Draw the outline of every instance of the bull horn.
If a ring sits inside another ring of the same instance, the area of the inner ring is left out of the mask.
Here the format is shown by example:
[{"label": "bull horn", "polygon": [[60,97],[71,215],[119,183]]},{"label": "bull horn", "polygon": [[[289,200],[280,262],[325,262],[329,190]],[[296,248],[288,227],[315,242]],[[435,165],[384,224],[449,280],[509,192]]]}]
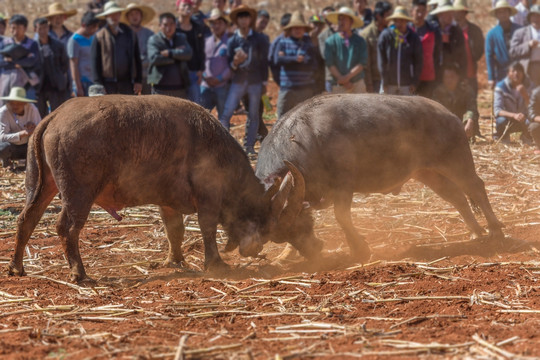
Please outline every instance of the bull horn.
[{"label": "bull horn", "polygon": [[293,187],[293,177],[291,173],[287,173],[287,174],[281,183],[279,189],[275,195],[272,199],[271,210],[273,219],[279,219],[282,212],[285,204]]},{"label": "bull horn", "polygon": [[264,183],[268,183],[272,181],[272,185],[265,191],[264,198],[264,202],[267,203],[271,201],[274,196],[279,190],[280,186],[282,182],[282,178],[278,176],[269,175],[264,181]]},{"label": "bull horn", "polygon": [[304,178],[302,174],[295,165],[290,162],[285,160],[284,163],[286,164],[290,171],[294,180],[293,188],[287,200],[287,205],[283,211],[282,211],[278,221],[278,226],[281,228],[289,228],[293,224],[301,210],[303,209],[303,203],[305,195],[305,182]]}]

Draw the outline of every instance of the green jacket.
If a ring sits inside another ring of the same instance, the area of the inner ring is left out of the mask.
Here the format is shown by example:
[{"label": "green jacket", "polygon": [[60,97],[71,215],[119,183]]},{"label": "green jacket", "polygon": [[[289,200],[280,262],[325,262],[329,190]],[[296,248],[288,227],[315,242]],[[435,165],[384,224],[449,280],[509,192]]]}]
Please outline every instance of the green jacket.
[{"label": "green jacket", "polygon": [[[182,78],[182,82],[186,87],[190,85],[187,63],[192,57],[192,48],[188,43],[185,35],[180,33],[175,33],[171,47],[169,41],[161,31],[149,37],[148,44],[148,59],[149,63],[148,78],[147,77],[148,84],[154,85],[158,85],[162,79],[165,66],[179,66]],[[161,51],[169,49],[169,56],[167,57],[161,55]]]}]

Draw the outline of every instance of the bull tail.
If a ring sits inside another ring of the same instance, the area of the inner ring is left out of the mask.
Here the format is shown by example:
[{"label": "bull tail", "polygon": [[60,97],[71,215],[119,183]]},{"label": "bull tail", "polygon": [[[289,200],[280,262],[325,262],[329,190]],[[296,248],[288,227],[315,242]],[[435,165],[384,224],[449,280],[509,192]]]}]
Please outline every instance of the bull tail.
[{"label": "bull tail", "polygon": [[44,183],[44,177],[43,150],[42,146],[43,142],[43,136],[49,124],[55,116],[53,115],[45,118],[35,130],[31,137],[29,142],[31,146],[32,153],[28,153],[29,157],[27,160],[27,187],[30,182],[34,182],[35,186],[31,194],[27,199],[27,205],[31,205],[35,203],[39,194],[42,192]]}]

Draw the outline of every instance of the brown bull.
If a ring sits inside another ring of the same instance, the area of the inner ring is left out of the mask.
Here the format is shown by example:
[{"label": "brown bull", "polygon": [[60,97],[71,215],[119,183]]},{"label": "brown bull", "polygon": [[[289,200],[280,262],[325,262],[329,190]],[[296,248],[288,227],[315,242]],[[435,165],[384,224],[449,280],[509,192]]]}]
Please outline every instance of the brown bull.
[{"label": "brown bull", "polygon": [[125,207],[154,203],[159,206],[170,247],[166,263],[180,263],[184,260],[181,249],[184,232],[183,214],[197,213],[205,248],[205,267],[218,267],[224,264],[219,254],[215,239],[217,226],[220,222],[228,234],[233,248],[238,245],[243,256],[257,255],[266,239],[285,219],[288,223],[301,209],[304,192],[302,175],[291,164],[291,173],[266,192],[254,173],[241,147],[207,111],[191,102],[163,96],[148,96],[140,97],[111,95],[100,97],[71,99],[41,122],[29,142],[26,181],[26,204],[18,219],[15,252],[9,267],[9,274],[24,275],[23,262],[24,250],[31,234],[54,196],[59,192],[61,196],[62,208],[57,221],[57,231],[70,267],[73,280],[80,282],[91,281],[86,275],[79,251],[79,234],[85,223],[93,204],[101,206],[117,219],[122,219],[116,212]]}]

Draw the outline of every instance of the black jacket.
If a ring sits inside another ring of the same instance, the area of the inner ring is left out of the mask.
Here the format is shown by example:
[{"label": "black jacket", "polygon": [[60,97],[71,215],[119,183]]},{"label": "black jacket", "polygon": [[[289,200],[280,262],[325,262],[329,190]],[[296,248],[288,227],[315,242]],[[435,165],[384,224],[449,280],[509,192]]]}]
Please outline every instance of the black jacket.
[{"label": "black jacket", "polygon": [[[147,80],[149,84],[158,85],[163,77],[164,67],[169,66],[179,66],[181,75],[182,76],[181,83],[186,85],[190,85],[187,62],[192,58],[192,49],[187,40],[185,35],[181,33],[175,33],[172,46],[170,46],[169,41],[161,31],[149,37],[147,46],[148,50],[149,67]],[[169,56],[165,57],[161,55],[161,51],[169,49]]]},{"label": "black jacket", "polygon": [[190,71],[205,71],[205,60],[206,56],[205,49],[205,31],[204,27],[200,25],[195,21],[191,20],[192,29],[194,33],[194,40],[187,36],[187,32],[180,29],[180,25],[181,24],[177,23],[177,32],[185,35],[188,42],[192,49],[192,56],[188,63],[188,67]]},{"label": "black jacket", "polygon": [[[42,67],[40,82],[38,86],[38,93],[45,85],[55,90],[62,91],[69,90],[70,86],[68,73],[69,69],[69,60],[65,46],[62,42],[51,37],[50,36],[48,44],[42,44],[38,41],[39,50]],[[48,84],[45,84],[45,74],[47,74]]]}]

